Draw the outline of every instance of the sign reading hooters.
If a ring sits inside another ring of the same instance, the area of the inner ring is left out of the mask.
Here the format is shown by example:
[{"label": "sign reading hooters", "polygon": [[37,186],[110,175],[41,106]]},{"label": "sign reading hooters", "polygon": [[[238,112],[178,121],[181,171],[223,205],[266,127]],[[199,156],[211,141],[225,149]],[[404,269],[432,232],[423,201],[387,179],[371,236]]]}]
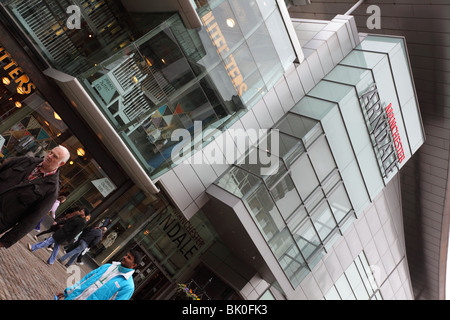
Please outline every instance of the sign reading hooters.
[{"label": "sign reading hooters", "polygon": [[[36,87],[30,80],[23,70],[12,57],[10,53],[6,51],[4,47],[3,48],[0,43],[0,80],[5,84],[16,84],[16,89],[19,94],[26,95],[31,93]],[[5,76],[1,76],[3,72],[6,72]]]},{"label": "sign reading hooters", "polygon": [[239,95],[242,96],[247,90],[247,85],[244,81],[243,76],[232,54],[226,55],[230,50],[228,46],[225,38],[212,12],[208,12],[210,13],[205,14],[201,19],[216,49],[219,54],[223,58],[226,70],[231,79],[234,86]]}]

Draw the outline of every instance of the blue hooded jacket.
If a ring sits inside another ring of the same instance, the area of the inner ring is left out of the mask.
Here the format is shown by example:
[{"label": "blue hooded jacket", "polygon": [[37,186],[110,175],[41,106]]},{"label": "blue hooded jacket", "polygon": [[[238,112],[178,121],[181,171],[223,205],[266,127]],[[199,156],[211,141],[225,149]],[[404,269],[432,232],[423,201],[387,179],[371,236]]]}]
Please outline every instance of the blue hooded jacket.
[{"label": "blue hooded jacket", "polygon": [[132,275],[135,270],[123,267],[120,262],[114,262],[111,264],[106,264],[90,272],[78,282],[64,290],[65,300],[129,300],[134,292],[134,281]]}]

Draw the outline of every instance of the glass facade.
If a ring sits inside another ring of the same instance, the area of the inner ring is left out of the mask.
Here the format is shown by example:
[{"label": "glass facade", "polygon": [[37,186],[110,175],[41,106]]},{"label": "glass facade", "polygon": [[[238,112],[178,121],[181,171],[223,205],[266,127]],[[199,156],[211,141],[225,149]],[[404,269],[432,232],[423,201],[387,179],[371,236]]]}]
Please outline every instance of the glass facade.
[{"label": "glass facade", "polygon": [[137,246],[148,260],[141,270],[144,274],[156,272],[162,276],[168,284],[172,282],[187,270],[198,263],[198,258],[210,245],[215,237],[213,229],[200,211],[189,221],[161,194],[155,195],[145,194],[135,186],[125,193],[102,213],[95,218],[93,225],[100,226],[107,223],[108,230],[103,237],[103,241],[89,251],[91,256],[99,265],[118,258],[126,251]]},{"label": "glass facade", "polygon": [[[183,148],[186,141],[172,141],[172,133],[177,129],[185,129],[192,135],[195,121],[201,121],[203,131],[222,132],[258,101],[282,76],[296,57],[274,0],[236,0],[194,1],[203,26],[197,30],[186,29],[178,15],[124,14],[118,2],[82,1],[82,21],[93,33],[65,28],[61,21],[66,21],[68,15],[62,10],[69,4],[62,0],[54,1],[32,0],[27,5],[17,0],[0,0],[17,19],[52,67],[77,77],[107,118],[152,178],[157,177],[173,167],[172,152]],[[305,277],[317,264],[370,200],[378,194],[390,177],[383,175],[382,151],[377,148],[369,113],[364,113],[362,97],[377,84],[379,101],[391,104],[407,158],[423,143],[424,137],[402,40],[370,36],[364,41],[283,117],[258,145],[247,150],[245,160],[232,166],[215,184],[241,199],[293,288],[297,288]],[[108,222],[109,229],[103,241],[90,251],[90,255],[99,264],[115,259],[133,247],[144,253],[144,261],[134,276],[138,288],[151,288],[157,292],[166,288],[199,262],[199,257],[217,237],[200,210],[189,221],[163,196],[147,195],[134,186],[92,221],[97,226]],[[57,144],[68,145],[72,154],[71,162],[62,168],[63,190],[69,191],[69,201],[60,207],[60,212],[75,204],[93,208],[116,188],[93,159],[28,79],[0,49],[1,90],[0,106],[2,122],[0,128],[3,158],[20,154],[41,155]],[[327,295],[326,299],[356,297],[379,297],[374,288],[371,292],[361,270],[368,263],[361,255]],[[256,158],[270,161],[251,162]],[[263,298],[272,299],[268,291]]]},{"label": "glass facade", "polygon": [[[278,171],[265,175],[261,173],[261,165],[251,163],[249,156],[241,163],[234,166],[217,181],[216,185],[241,198],[247,209],[283,270],[295,289],[323,256],[336,239],[356,217],[321,126],[317,120],[289,112],[271,131],[272,135],[276,133],[279,138],[280,150],[279,154],[271,154],[272,157],[277,157]],[[264,139],[257,149],[251,151],[261,155],[267,153],[267,143]]]},{"label": "glass facade", "polygon": [[7,7],[26,30],[47,61],[54,68],[77,77],[149,175],[154,179],[176,165],[172,160],[172,154],[193,141],[172,139],[172,133],[178,129],[184,129],[192,135],[195,121],[201,122],[204,131],[208,129],[215,133],[227,128],[258,101],[281,77],[296,58],[294,51],[275,0],[254,0],[248,1],[226,0],[194,2],[203,25],[200,29],[187,29],[178,14],[143,14],[125,13],[118,1],[80,1],[81,29],[68,29],[60,23],[71,17],[63,10],[71,4],[65,0],[52,1],[35,0],[29,5],[17,0],[3,0]]},{"label": "glass facade", "polygon": [[380,284],[377,284],[364,252],[361,252],[358,256],[335,283],[333,287],[327,292],[324,298],[326,300],[383,300],[382,296],[379,289]]},{"label": "glass facade", "polygon": [[320,21],[316,20],[300,19],[294,19],[293,23],[297,36],[302,47],[312,39],[324,28],[327,26],[328,22]]},{"label": "glass facade", "polygon": [[[81,28],[70,29],[65,23],[71,18],[66,9],[73,3],[65,0],[52,1],[34,0],[26,3],[18,0],[0,0],[3,5],[47,63],[53,68],[76,77],[152,178],[157,177],[175,165],[171,160],[171,151],[183,143],[170,140],[172,132],[177,129],[185,129],[192,132],[195,121],[200,121],[203,129],[225,129],[249,109],[280,79],[296,57],[275,1],[208,1],[197,8],[204,27],[195,30],[186,28],[178,14],[138,14],[125,12],[119,1],[81,1],[77,3],[81,11]],[[133,186],[92,220],[93,226],[108,224],[108,230],[102,242],[90,251],[89,255],[99,264],[119,258],[127,250],[134,248],[144,253],[144,259],[134,276],[137,289],[150,288],[155,297],[200,262],[199,258],[215,238],[207,219],[199,212],[189,221],[162,196],[155,197],[142,192]],[[74,152],[71,164],[63,168],[64,185],[71,198],[60,207],[59,213],[75,204],[95,207],[116,188],[75,137],[71,135],[64,123],[31,83],[27,85],[27,78],[17,73],[21,86],[29,95],[18,100],[12,86],[2,88],[2,105],[6,121],[2,123],[5,141],[2,151],[6,157],[18,154],[14,148],[15,140],[32,135],[39,144],[28,138],[23,140],[30,149],[23,150],[37,153],[56,144],[70,145]],[[285,232],[276,236],[273,242],[288,272],[295,273],[298,266],[283,251]],[[290,149],[291,143],[296,148],[304,147],[297,140],[285,135],[287,164],[299,156]],[[271,191],[281,206],[283,201],[281,184]],[[36,126],[36,121],[44,130]]]},{"label": "glass facade", "polygon": [[[244,162],[233,166],[216,181],[216,185],[241,199],[290,282],[293,288],[297,287],[346,229],[379,193],[409,157],[415,148],[425,140],[410,75],[406,72],[408,63],[404,49],[403,39],[369,36],[323,79],[272,128],[267,139],[262,141],[253,151],[265,156],[269,153],[276,158],[276,165],[264,175],[260,172],[264,166],[260,164],[248,164],[251,159],[248,155]],[[355,271],[359,264],[367,264],[362,255],[337,283],[326,299],[334,297],[365,299],[379,297],[369,286],[362,289],[367,277],[355,278]],[[397,71],[391,69],[393,58],[400,64]],[[415,106],[412,115],[406,116],[411,104]],[[400,154],[400,145],[405,150]],[[273,148],[276,142],[280,148]]]}]

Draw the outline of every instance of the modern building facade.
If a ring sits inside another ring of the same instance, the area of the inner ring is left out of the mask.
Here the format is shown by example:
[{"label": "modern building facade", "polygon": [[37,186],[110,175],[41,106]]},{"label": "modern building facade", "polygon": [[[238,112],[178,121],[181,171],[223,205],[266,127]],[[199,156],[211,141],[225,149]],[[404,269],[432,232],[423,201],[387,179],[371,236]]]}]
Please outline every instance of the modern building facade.
[{"label": "modern building facade", "polygon": [[2,125],[3,158],[23,154],[38,156],[56,144],[65,144],[72,152],[71,162],[63,170],[63,187],[70,197],[57,214],[78,203],[93,208],[93,224],[110,223],[105,239],[88,254],[99,265],[117,258],[132,247],[141,250],[145,257],[135,276],[135,299],[170,299],[176,297],[178,284],[185,283],[204,299],[414,299],[404,239],[400,171],[426,140],[404,37],[359,34],[353,16],[339,14],[328,20],[291,19],[285,0],[167,1],[163,4],[144,1],[33,1],[5,0],[1,2],[1,29]]},{"label": "modern building facade", "polygon": [[[449,55],[448,51],[449,35],[450,6],[447,2],[438,0],[424,1],[378,1],[366,0],[352,12],[359,31],[372,33],[404,36],[408,44],[408,49],[427,139],[424,145],[401,172],[402,191],[407,249],[409,260],[415,299],[434,300],[445,299],[446,278],[449,225],[448,192],[449,149],[448,144],[449,137],[448,108],[448,65]],[[290,6],[289,11],[293,18],[320,19],[329,19],[351,7],[355,1],[350,0],[334,3],[318,0],[307,6]],[[378,16],[379,28],[374,28],[374,16]]]}]

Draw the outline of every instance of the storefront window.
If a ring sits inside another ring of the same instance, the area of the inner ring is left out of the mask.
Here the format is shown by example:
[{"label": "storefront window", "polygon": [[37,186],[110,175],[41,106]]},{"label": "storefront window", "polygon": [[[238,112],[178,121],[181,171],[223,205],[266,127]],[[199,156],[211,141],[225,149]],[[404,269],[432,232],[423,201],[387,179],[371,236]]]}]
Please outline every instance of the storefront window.
[{"label": "storefront window", "polygon": [[98,264],[103,264],[116,257],[118,253],[136,246],[140,248],[150,260],[158,262],[158,270],[164,274],[166,278],[175,279],[188,268],[195,263],[197,258],[209,245],[215,236],[205,216],[200,212],[188,221],[170,204],[163,194],[153,195],[143,193],[138,187],[134,186],[123,195],[113,204],[96,218],[93,224],[98,227],[109,221],[108,228],[102,242],[93,248],[89,253]]},{"label": "storefront window", "polygon": [[116,188],[89,152],[72,133],[64,121],[40,93],[36,86],[14,59],[13,55],[0,45],[0,116],[2,120],[0,124],[0,155],[1,161],[11,157],[21,156],[44,157],[48,151],[59,145],[67,147],[70,153],[70,160],[60,168],[61,194],[66,195],[67,199],[58,209],[56,213],[58,215],[68,208],[75,205],[83,206],[89,209],[95,208],[104,198]]}]

